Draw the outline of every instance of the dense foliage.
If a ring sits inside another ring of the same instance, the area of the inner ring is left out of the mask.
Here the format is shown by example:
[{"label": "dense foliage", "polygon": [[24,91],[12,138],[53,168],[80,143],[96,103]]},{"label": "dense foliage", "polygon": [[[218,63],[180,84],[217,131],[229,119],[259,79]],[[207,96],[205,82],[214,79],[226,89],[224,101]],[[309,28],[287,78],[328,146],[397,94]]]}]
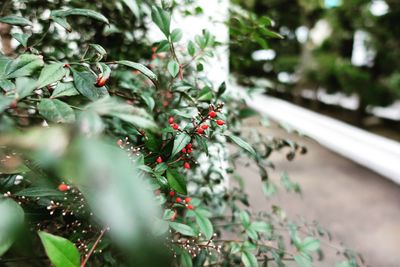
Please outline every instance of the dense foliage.
[{"label": "dense foliage", "polygon": [[[247,1],[234,0],[254,16],[256,23],[268,12],[268,16],[275,22],[274,29],[285,38],[285,42],[274,41],[264,45],[258,41],[244,47],[234,43],[241,38],[241,34],[231,30],[232,48],[231,66],[235,72],[258,77],[268,78],[271,82],[270,89],[290,92],[298,96],[305,89],[325,89],[328,93],[341,92],[349,95],[356,94],[359,98],[359,111],[365,113],[367,106],[385,106],[390,104],[399,97],[398,71],[399,67],[397,59],[399,53],[398,38],[399,34],[393,29],[400,10],[400,5],[398,1],[376,1],[368,0],[346,1],[331,1],[337,2],[337,6],[332,7],[325,4],[330,1],[302,1],[271,1],[267,0]],[[362,45],[367,51],[365,62],[356,64],[352,61],[354,51],[356,34],[363,34]],[[272,49],[275,53],[275,57],[270,60],[254,61],[251,56],[253,52],[260,49]],[[383,2],[387,7],[386,13],[375,14],[372,6],[378,2]],[[319,42],[313,40],[312,31],[319,27],[319,34],[329,37]],[[285,74],[285,79],[278,79],[279,75]],[[322,24],[328,26],[322,28]]]},{"label": "dense foliage", "polygon": [[[14,49],[11,45],[6,55],[0,55],[0,172],[0,264],[8,266],[151,266],[231,266],[235,265],[256,266],[274,261],[279,267],[294,261],[300,266],[309,266],[322,256],[320,239],[330,235],[317,224],[294,223],[277,207],[259,214],[252,213],[243,187],[247,177],[242,178],[235,171],[236,161],[253,161],[258,167],[266,195],[271,197],[278,187],[268,179],[267,168],[274,167],[268,158],[275,151],[284,149],[290,161],[298,153],[304,153],[306,149],[289,140],[266,137],[254,131],[244,131],[241,121],[255,113],[241,100],[235,100],[225,83],[214,85],[208,79],[202,65],[213,53],[218,40],[206,28],[189,42],[182,42],[182,30],[171,28],[171,15],[175,5],[150,5],[144,2],[139,5],[134,1],[99,1],[95,4],[78,1],[26,1],[7,1],[3,8],[0,21],[10,26],[2,39],[4,50],[10,36],[20,44]],[[163,39],[153,45],[146,40],[146,20],[150,17],[164,35]],[[346,258],[338,266],[362,266],[357,255],[341,247],[337,252]],[[299,186],[285,174],[282,178],[282,186],[288,191],[300,191]],[[188,3],[185,14],[202,13],[201,7]],[[228,177],[235,177],[240,183],[228,185]],[[228,152],[228,142],[235,146]],[[279,36],[270,31],[269,37]]]}]

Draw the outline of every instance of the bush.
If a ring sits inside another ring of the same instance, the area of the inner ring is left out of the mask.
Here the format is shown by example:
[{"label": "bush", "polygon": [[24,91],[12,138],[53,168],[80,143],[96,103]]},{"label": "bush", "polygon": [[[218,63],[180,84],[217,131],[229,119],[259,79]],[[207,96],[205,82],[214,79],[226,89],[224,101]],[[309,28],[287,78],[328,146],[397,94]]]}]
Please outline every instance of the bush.
[{"label": "bush", "polygon": [[[266,195],[271,196],[278,188],[268,178],[269,157],[274,151],[284,150],[291,161],[297,153],[304,153],[306,149],[289,140],[266,137],[256,132],[243,131],[242,120],[255,114],[242,100],[234,100],[225,83],[215,86],[198,67],[212,56],[218,41],[206,29],[183,47],[181,30],[170,28],[171,7],[148,6],[145,2],[139,6],[127,1],[100,2],[96,4],[68,2],[63,5],[38,1],[14,3],[3,9],[9,11],[0,20],[20,30],[19,34],[13,33],[13,38],[20,42],[14,56],[0,55],[0,82],[3,92],[0,96],[0,148],[1,164],[0,189],[4,196],[0,200],[0,263],[9,266],[42,266],[51,264],[55,266],[201,266],[230,266],[234,265],[257,266],[272,261],[283,267],[286,261],[295,261],[301,266],[311,266],[320,247],[319,238],[328,234],[317,224],[298,224],[285,218],[281,210],[274,206],[271,212],[252,214],[243,186],[245,180],[235,172],[236,161],[253,161],[258,167]],[[164,39],[154,45],[134,37],[129,28],[130,10],[143,26],[134,30],[144,34],[146,16],[150,16],[164,35]],[[286,175],[282,177],[283,187],[288,191],[300,192],[299,186]],[[356,257],[347,250],[339,250],[348,260],[339,266],[358,266]],[[226,186],[228,175],[239,180],[238,185]],[[47,7],[54,8],[47,19],[40,14],[49,11]],[[107,47],[94,43],[88,40],[103,40]],[[130,47],[131,41],[141,47],[136,55],[136,46]],[[112,21],[97,11],[106,11]],[[43,29],[39,34],[31,26]],[[228,142],[235,146],[228,152]],[[72,32],[63,34],[62,27]],[[141,62],[131,61],[132,56]]]}]

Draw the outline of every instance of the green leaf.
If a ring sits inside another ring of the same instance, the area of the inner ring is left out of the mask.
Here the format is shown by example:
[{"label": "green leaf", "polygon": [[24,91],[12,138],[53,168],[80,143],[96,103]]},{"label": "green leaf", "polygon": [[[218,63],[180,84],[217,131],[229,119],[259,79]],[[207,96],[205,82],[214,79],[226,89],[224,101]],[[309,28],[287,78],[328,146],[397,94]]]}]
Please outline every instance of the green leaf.
[{"label": "green leaf", "polygon": [[100,116],[96,113],[92,111],[84,111],[79,113],[78,122],[79,127],[82,133],[83,133],[88,136],[94,136],[99,134],[102,133],[105,128],[105,126]]},{"label": "green leaf", "polygon": [[80,255],[78,251],[74,244],[68,240],[64,238],[57,236],[44,232],[38,232],[39,236],[44,247],[47,255],[52,263],[55,267],[80,267]]},{"label": "green leaf", "polygon": [[207,240],[211,239],[214,232],[212,223],[211,222],[208,218],[202,215],[202,214],[195,211],[196,221],[201,231],[205,236]]},{"label": "green leaf", "polygon": [[241,257],[242,263],[243,261],[244,266],[249,267],[258,267],[258,263],[256,258],[251,252],[247,251],[243,251]]},{"label": "green leaf", "polygon": [[219,97],[225,93],[226,89],[226,85],[225,81],[221,83],[218,89],[217,93],[217,97]]},{"label": "green leaf", "polygon": [[171,41],[174,42],[179,42],[182,38],[182,36],[183,34],[181,29],[174,29],[171,33]]},{"label": "green leaf", "polygon": [[203,101],[207,102],[213,99],[214,96],[212,90],[207,86],[205,87],[199,92],[198,101]]},{"label": "green leaf", "polygon": [[71,107],[67,104],[57,99],[44,99],[39,103],[38,107],[39,113],[44,117],[50,121],[57,123],[73,123],[75,120],[75,114]]},{"label": "green leaf", "polygon": [[102,22],[109,24],[109,22],[107,18],[101,14],[95,11],[87,9],[73,8],[74,9],[64,10],[52,10],[50,16],[53,17],[63,17],[72,16],[76,15],[89,17]]},{"label": "green leaf", "polygon": [[171,18],[170,14],[158,6],[152,6],[152,12],[151,14],[153,22],[155,23],[168,39],[169,36],[170,34],[170,24]]},{"label": "green leaf", "polygon": [[189,55],[193,57],[195,54],[196,50],[194,42],[190,41],[189,41],[187,49],[189,54]]},{"label": "green leaf", "polygon": [[58,24],[64,28],[69,32],[73,31],[72,30],[72,29],[71,25],[67,22],[66,18],[62,17],[51,17],[51,18],[54,22]]},{"label": "green leaf", "polygon": [[229,137],[235,144],[236,144],[245,150],[249,152],[252,156],[257,157],[256,152],[252,146],[245,141],[239,137],[231,134],[225,136]]},{"label": "green leaf", "polygon": [[9,108],[10,104],[15,100],[13,97],[9,96],[5,96],[1,94],[0,95],[0,113],[1,113],[8,108]]},{"label": "green leaf", "polygon": [[162,40],[158,45],[156,52],[159,53],[163,52],[167,52],[170,48],[170,45],[168,41],[166,40]]},{"label": "green leaf", "polygon": [[65,83],[59,83],[52,93],[51,98],[56,98],[60,97],[69,96],[79,95],[79,93],[75,87],[74,86],[73,82],[69,82]]},{"label": "green leaf", "polygon": [[320,247],[320,241],[314,238],[310,237],[306,237],[302,242],[300,246],[300,250],[306,252],[312,252],[318,250]]},{"label": "green leaf", "polygon": [[22,225],[24,221],[24,212],[22,208],[14,201],[12,199],[0,197],[0,215],[1,213],[0,220],[0,256],[4,254],[10,247],[13,243],[17,231]]},{"label": "green leaf", "polygon": [[173,189],[177,192],[183,194],[187,194],[187,191],[185,178],[176,171],[171,169],[168,169],[166,172],[167,177],[169,185]]},{"label": "green leaf", "polygon": [[246,232],[249,237],[254,240],[258,240],[258,236],[256,231],[254,231],[256,230],[252,228],[252,225],[250,225],[249,228],[246,229]]},{"label": "green leaf", "polygon": [[32,22],[31,22],[27,19],[19,16],[11,15],[9,16],[1,17],[0,20],[1,23],[12,24],[10,25],[27,26],[32,26]]},{"label": "green leaf", "polygon": [[310,259],[301,254],[297,255],[295,255],[294,258],[295,262],[297,263],[299,267],[312,267],[312,263]]},{"label": "green leaf", "polygon": [[154,82],[156,82],[158,79],[157,75],[155,74],[149,69],[142,64],[130,61],[124,60],[120,60],[122,61],[116,61],[115,63],[127,66],[139,71],[147,77]]},{"label": "green leaf", "polygon": [[63,197],[63,194],[59,191],[55,189],[43,187],[29,187],[15,193],[16,196],[35,197]]},{"label": "green leaf", "polygon": [[170,73],[172,77],[176,77],[179,72],[179,64],[174,60],[173,60],[169,62],[167,67],[169,72]]},{"label": "green leaf", "polygon": [[202,149],[206,154],[207,155],[209,154],[208,150],[208,146],[207,142],[202,136],[196,135],[195,134],[195,139],[197,143]]},{"label": "green leaf", "polygon": [[269,224],[265,222],[261,222],[257,221],[251,223],[251,228],[258,232],[270,234],[272,230],[272,226]]},{"label": "green leaf", "polygon": [[102,87],[96,87],[95,85],[96,81],[96,77],[90,72],[86,71],[81,72],[71,68],[74,80],[74,85],[77,90],[83,95],[90,99],[91,100],[96,100],[105,96],[109,95],[107,90],[104,86]]},{"label": "green leaf", "polygon": [[68,72],[67,68],[64,67],[64,63],[51,63],[53,64],[46,65],[42,70],[38,79],[36,87],[38,88],[42,88],[48,85],[61,80]]},{"label": "green leaf", "polygon": [[106,50],[100,45],[96,44],[89,44],[89,47],[93,48],[98,54],[102,57],[106,56],[107,54]]},{"label": "green leaf", "polygon": [[172,151],[171,158],[175,156],[178,153],[190,142],[191,138],[188,134],[184,133],[180,133],[175,136],[174,143]]},{"label": "green leaf", "polygon": [[244,227],[244,228],[248,228],[250,225],[250,219],[249,214],[245,211],[241,211],[239,215],[240,215],[240,219],[242,224]]},{"label": "green leaf", "polygon": [[185,267],[191,267],[193,266],[192,259],[191,255],[185,250],[182,250],[182,252],[180,258],[180,266]]},{"label": "green leaf", "polygon": [[197,235],[193,229],[189,226],[181,223],[173,222],[169,222],[170,227],[176,231],[186,236],[197,236]]},{"label": "green leaf", "polygon": [[17,87],[9,80],[4,80],[6,79],[1,80],[0,78],[0,88],[4,90],[6,92],[8,92],[13,90]]},{"label": "green leaf", "polygon": [[125,3],[135,16],[136,18],[140,18],[140,9],[137,3],[137,0],[123,0],[123,3]]},{"label": "green leaf", "polygon": [[26,77],[18,77],[20,78],[16,78],[16,90],[18,99],[20,99],[20,100],[28,96],[32,95],[33,92],[36,87],[36,80]]},{"label": "green leaf", "polygon": [[9,62],[6,67],[5,69],[5,73],[7,78],[15,78],[19,77],[28,76],[32,74],[35,70],[44,65],[44,63],[42,57],[40,56],[28,54],[23,54],[14,60]]},{"label": "green leaf", "polygon": [[144,92],[140,94],[140,96],[149,108],[151,110],[153,110],[155,106],[155,102],[150,92]]},{"label": "green leaf", "polygon": [[23,33],[13,33],[11,34],[13,38],[17,40],[22,46],[27,47],[27,42],[29,38],[31,35]]}]

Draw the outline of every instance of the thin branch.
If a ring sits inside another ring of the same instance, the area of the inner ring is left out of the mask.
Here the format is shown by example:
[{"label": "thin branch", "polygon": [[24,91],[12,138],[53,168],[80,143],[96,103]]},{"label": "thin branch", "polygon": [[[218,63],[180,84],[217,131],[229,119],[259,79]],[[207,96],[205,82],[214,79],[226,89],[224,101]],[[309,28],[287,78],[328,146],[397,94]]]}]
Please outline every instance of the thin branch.
[{"label": "thin branch", "polygon": [[85,267],[86,264],[96,248],[99,243],[101,239],[104,235],[108,228],[108,225],[101,230],[100,234],[97,239],[93,245],[91,249],[84,259],[81,264],[81,267]]}]

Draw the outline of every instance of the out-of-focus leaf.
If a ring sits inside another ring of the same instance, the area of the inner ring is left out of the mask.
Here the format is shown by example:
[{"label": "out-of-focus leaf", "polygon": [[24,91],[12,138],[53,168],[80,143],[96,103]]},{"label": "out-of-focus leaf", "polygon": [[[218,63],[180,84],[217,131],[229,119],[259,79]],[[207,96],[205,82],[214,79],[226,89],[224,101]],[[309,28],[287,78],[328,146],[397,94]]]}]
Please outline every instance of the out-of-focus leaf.
[{"label": "out-of-focus leaf", "polygon": [[22,190],[14,194],[18,196],[33,197],[63,197],[63,194],[59,191],[58,190],[45,187],[29,187]]},{"label": "out-of-focus leaf", "polygon": [[253,147],[245,141],[239,137],[231,134],[225,135],[228,137],[236,144],[245,150],[249,152],[252,156],[256,157],[257,156],[255,151]]},{"label": "out-of-focus leaf", "polygon": [[39,236],[44,247],[47,255],[52,263],[55,267],[80,267],[80,255],[77,249],[73,243],[66,239],[62,237],[53,235],[45,232],[38,232]]},{"label": "out-of-focus leaf", "polygon": [[29,38],[31,35],[23,33],[12,33],[12,37],[18,41],[22,46],[27,47],[27,42]]},{"label": "out-of-focus leaf", "polygon": [[58,123],[73,123],[75,120],[75,114],[72,108],[67,104],[57,99],[44,99],[39,103],[38,107],[39,113],[44,117],[50,121]]},{"label": "out-of-focus leaf", "polygon": [[179,72],[179,64],[174,60],[173,60],[169,62],[167,67],[169,72],[172,77],[176,77]]},{"label": "out-of-focus leaf", "polygon": [[192,267],[193,265],[192,258],[190,254],[185,250],[182,250],[182,252],[180,258],[180,263],[182,267]]},{"label": "out-of-focus leaf", "polygon": [[169,222],[170,227],[176,231],[186,236],[195,236],[197,235],[195,231],[189,226],[181,223],[173,222]]},{"label": "out-of-focus leaf", "polygon": [[122,0],[123,2],[124,3],[125,3],[135,16],[136,18],[140,18],[140,10],[136,0]]},{"label": "out-of-focus leaf", "polygon": [[157,75],[155,74],[149,69],[142,64],[130,61],[124,60],[120,60],[122,61],[116,61],[115,63],[127,66],[139,71],[151,80],[155,82],[158,80]]},{"label": "out-of-focus leaf", "polygon": [[243,263],[245,267],[258,267],[258,263],[256,258],[251,252],[247,251],[243,251],[241,257]]},{"label": "out-of-focus leaf", "polygon": [[209,240],[212,236],[214,232],[212,223],[211,222],[208,218],[204,216],[200,213],[195,211],[196,221],[196,222],[199,226],[201,231],[205,236],[205,238]]},{"label": "out-of-focus leaf", "polygon": [[23,26],[30,26],[33,24],[27,19],[19,16],[11,15],[10,16],[0,17],[0,22],[3,23],[14,25]]},{"label": "out-of-focus leaf", "polygon": [[152,12],[151,14],[153,22],[155,23],[168,39],[169,36],[170,34],[170,27],[171,15],[158,6],[153,6],[152,8]]},{"label": "out-of-focus leaf", "polygon": [[87,9],[73,8],[74,9],[62,10],[55,10],[51,11],[51,17],[64,17],[77,15],[82,16],[90,17],[99,21],[109,24],[109,22],[107,18],[103,15],[95,11]]},{"label": "out-of-focus leaf", "polygon": [[15,202],[12,199],[0,197],[0,215],[1,213],[0,220],[0,256],[4,254],[10,247],[13,243],[17,229],[22,226],[24,219],[24,212],[22,208]]},{"label": "out-of-focus leaf", "polygon": [[31,95],[36,87],[36,80],[26,77],[20,77],[16,79],[16,90],[18,99],[22,99],[26,97]]},{"label": "out-of-focus leaf", "polygon": [[182,30],[180,29],[174,29],[171,33],[171,41],[174,42],[179,42],[182,38]]}]

